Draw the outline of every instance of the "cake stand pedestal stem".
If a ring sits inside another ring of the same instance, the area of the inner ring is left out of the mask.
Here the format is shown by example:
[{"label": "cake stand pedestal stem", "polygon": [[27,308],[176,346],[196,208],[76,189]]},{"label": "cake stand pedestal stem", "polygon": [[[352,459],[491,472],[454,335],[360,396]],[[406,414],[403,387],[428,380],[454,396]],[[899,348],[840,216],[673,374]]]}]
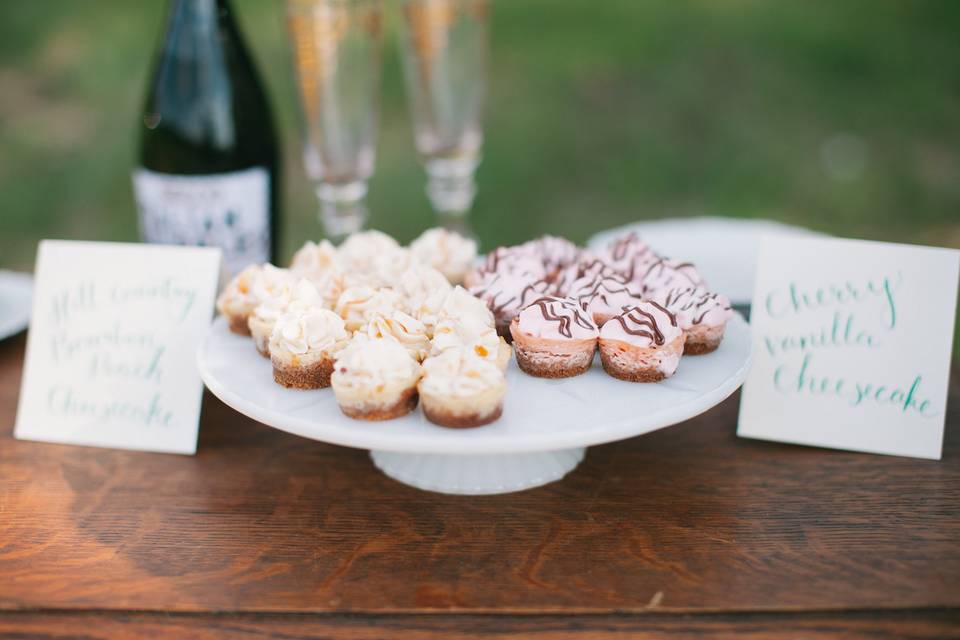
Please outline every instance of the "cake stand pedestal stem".
[{"label": "cake stand pedestal stem", "polygon": [[371,451],[371,456],[375,465],[388,476],[402,483],[424,490],[450,494],[477,495],[509,493],[543,485],[561,479],[581,462],[585,454],[585,447],[554,451],[511,454],[469,455],[398,453],[386,451]]}]

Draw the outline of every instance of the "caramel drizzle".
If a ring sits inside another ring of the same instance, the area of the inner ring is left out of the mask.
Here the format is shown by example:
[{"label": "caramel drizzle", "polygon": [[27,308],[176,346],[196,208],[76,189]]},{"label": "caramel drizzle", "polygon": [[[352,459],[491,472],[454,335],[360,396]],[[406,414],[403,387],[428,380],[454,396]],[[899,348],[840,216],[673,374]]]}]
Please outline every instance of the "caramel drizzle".
[{"label": "caramel drizzle", "polygon": [[[563,336],[569,338],[573,337],[571,327],[573,322],[586,329],[596,330],[596,325],[582,316],[577,308],[573,305],[562,300],[548,297],[543,297],[533,302],[530,306],[538,306],[544,319],[549,322],[555,322],[559,324],[558,333]],[[550,306],[555,304],[565,311],[570,312],[566,315],[557,315]]]},{"label": "caramel drizzle", "polygon": [[[626,334],[646,337],[659,346],[664,344],[665,338],[656,319],[653,314],[637,306],[614,318],[619,323]],[[650,301],[646,303],[664,312],[673,326],[677,326],[676,318],[673,313],[657,303]],[[634,328],[627,325],[627,319],[640,327]]]}]

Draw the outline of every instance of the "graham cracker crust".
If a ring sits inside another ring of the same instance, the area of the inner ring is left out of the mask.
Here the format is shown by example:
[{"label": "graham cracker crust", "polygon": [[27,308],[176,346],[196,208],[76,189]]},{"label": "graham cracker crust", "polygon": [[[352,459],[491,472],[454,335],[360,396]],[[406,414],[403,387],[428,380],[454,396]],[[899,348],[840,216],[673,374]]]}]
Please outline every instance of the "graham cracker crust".
[{"label": "graham cracker crust", "polygon": [[379,407],[373,410],[367,409],[359,409],[351,407],[340,406],[341,411],[347,416],[354,419],[370,421],[377,421],[388,420],[400,417],[409,413],[415,409],[418,403],[419,395],[416,388],[407,389],[395,404],[385,407]]},{"label": "graham cracker crust", "polygon": [[519,343],[514,341],[513,345],[516,355],[516,360],[520,369],[531,376],[554,379],[572,377],[586,373],[592,365],[593,354],[588,358],[579,354],[546,354],[542,352],[524,349]]},{"label": "graham cracker crust", "polygon": [[714,351],[718,348],[721,341],[719,340],[711,341],[691,341],[688,339],[684,345],[683,355],[700,355],[709,353]]},{"label": "graham cracker crust", "polygon": [[667,377],[657,369],[634,369],[621,366],[614,360],[607,357],[601,350],[601,361],[604,371],[612,377],[622,380],[632,382],[646,383],[659,382]]},{"label": "graham cracker crust", "polygon": [[227,315],[228,327],[231,332],[240,335],[247,336],[251,336],[246,317],[240,317],[233,315]]},{"label": "graham cracker crust", "polygon": [[288,388],[309,390],[330,387],[330,378],[333,371],[334,360],[326,358],[310,367],[300,367],[286,366],[274,364],[273,369],[274,382]]},{"label": "graham cracker crust", "polygon": [[451,428],[472,428],[482,426],[493,422],[501,417],[503,408],[501,403],[493,412],[482,416],[476,413],[462,416],[455,415],[447,411],[437,411],[431,410],[426,404],[422,407],[425,417],[431,422],[440,426]]}]

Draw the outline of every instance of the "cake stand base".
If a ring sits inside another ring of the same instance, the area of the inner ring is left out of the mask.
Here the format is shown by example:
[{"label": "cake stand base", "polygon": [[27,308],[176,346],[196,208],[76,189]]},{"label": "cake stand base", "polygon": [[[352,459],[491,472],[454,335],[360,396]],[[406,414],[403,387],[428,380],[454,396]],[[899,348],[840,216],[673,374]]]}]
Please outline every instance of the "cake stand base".
[{"label": "cake stand base", "polygon": [[499,494],[519,491],[543,485],[561,479],[581,462],[585,453],[585,447],[565,450],[516,454],[464,455],[400,453],[385,451],[371,451],[371,456],[375,465],[388,476],[402,483],[424,490],[449,494],[472,495]]}]

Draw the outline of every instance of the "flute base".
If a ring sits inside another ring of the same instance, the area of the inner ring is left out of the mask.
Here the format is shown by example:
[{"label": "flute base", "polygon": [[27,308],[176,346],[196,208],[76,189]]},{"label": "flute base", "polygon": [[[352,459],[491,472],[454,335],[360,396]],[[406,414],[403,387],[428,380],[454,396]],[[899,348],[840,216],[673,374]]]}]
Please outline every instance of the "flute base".
[{"label": "flute base", "polygon": [[364,183],[359,182],[342,185],[329,185],[321,184],[316,187],[316,192],[320,202],[319,218],[326,237],[335,242],[339,242],[351,234],[363,229],[369,217],[369,213],[365,203],[365,197],[367,189]]}]

